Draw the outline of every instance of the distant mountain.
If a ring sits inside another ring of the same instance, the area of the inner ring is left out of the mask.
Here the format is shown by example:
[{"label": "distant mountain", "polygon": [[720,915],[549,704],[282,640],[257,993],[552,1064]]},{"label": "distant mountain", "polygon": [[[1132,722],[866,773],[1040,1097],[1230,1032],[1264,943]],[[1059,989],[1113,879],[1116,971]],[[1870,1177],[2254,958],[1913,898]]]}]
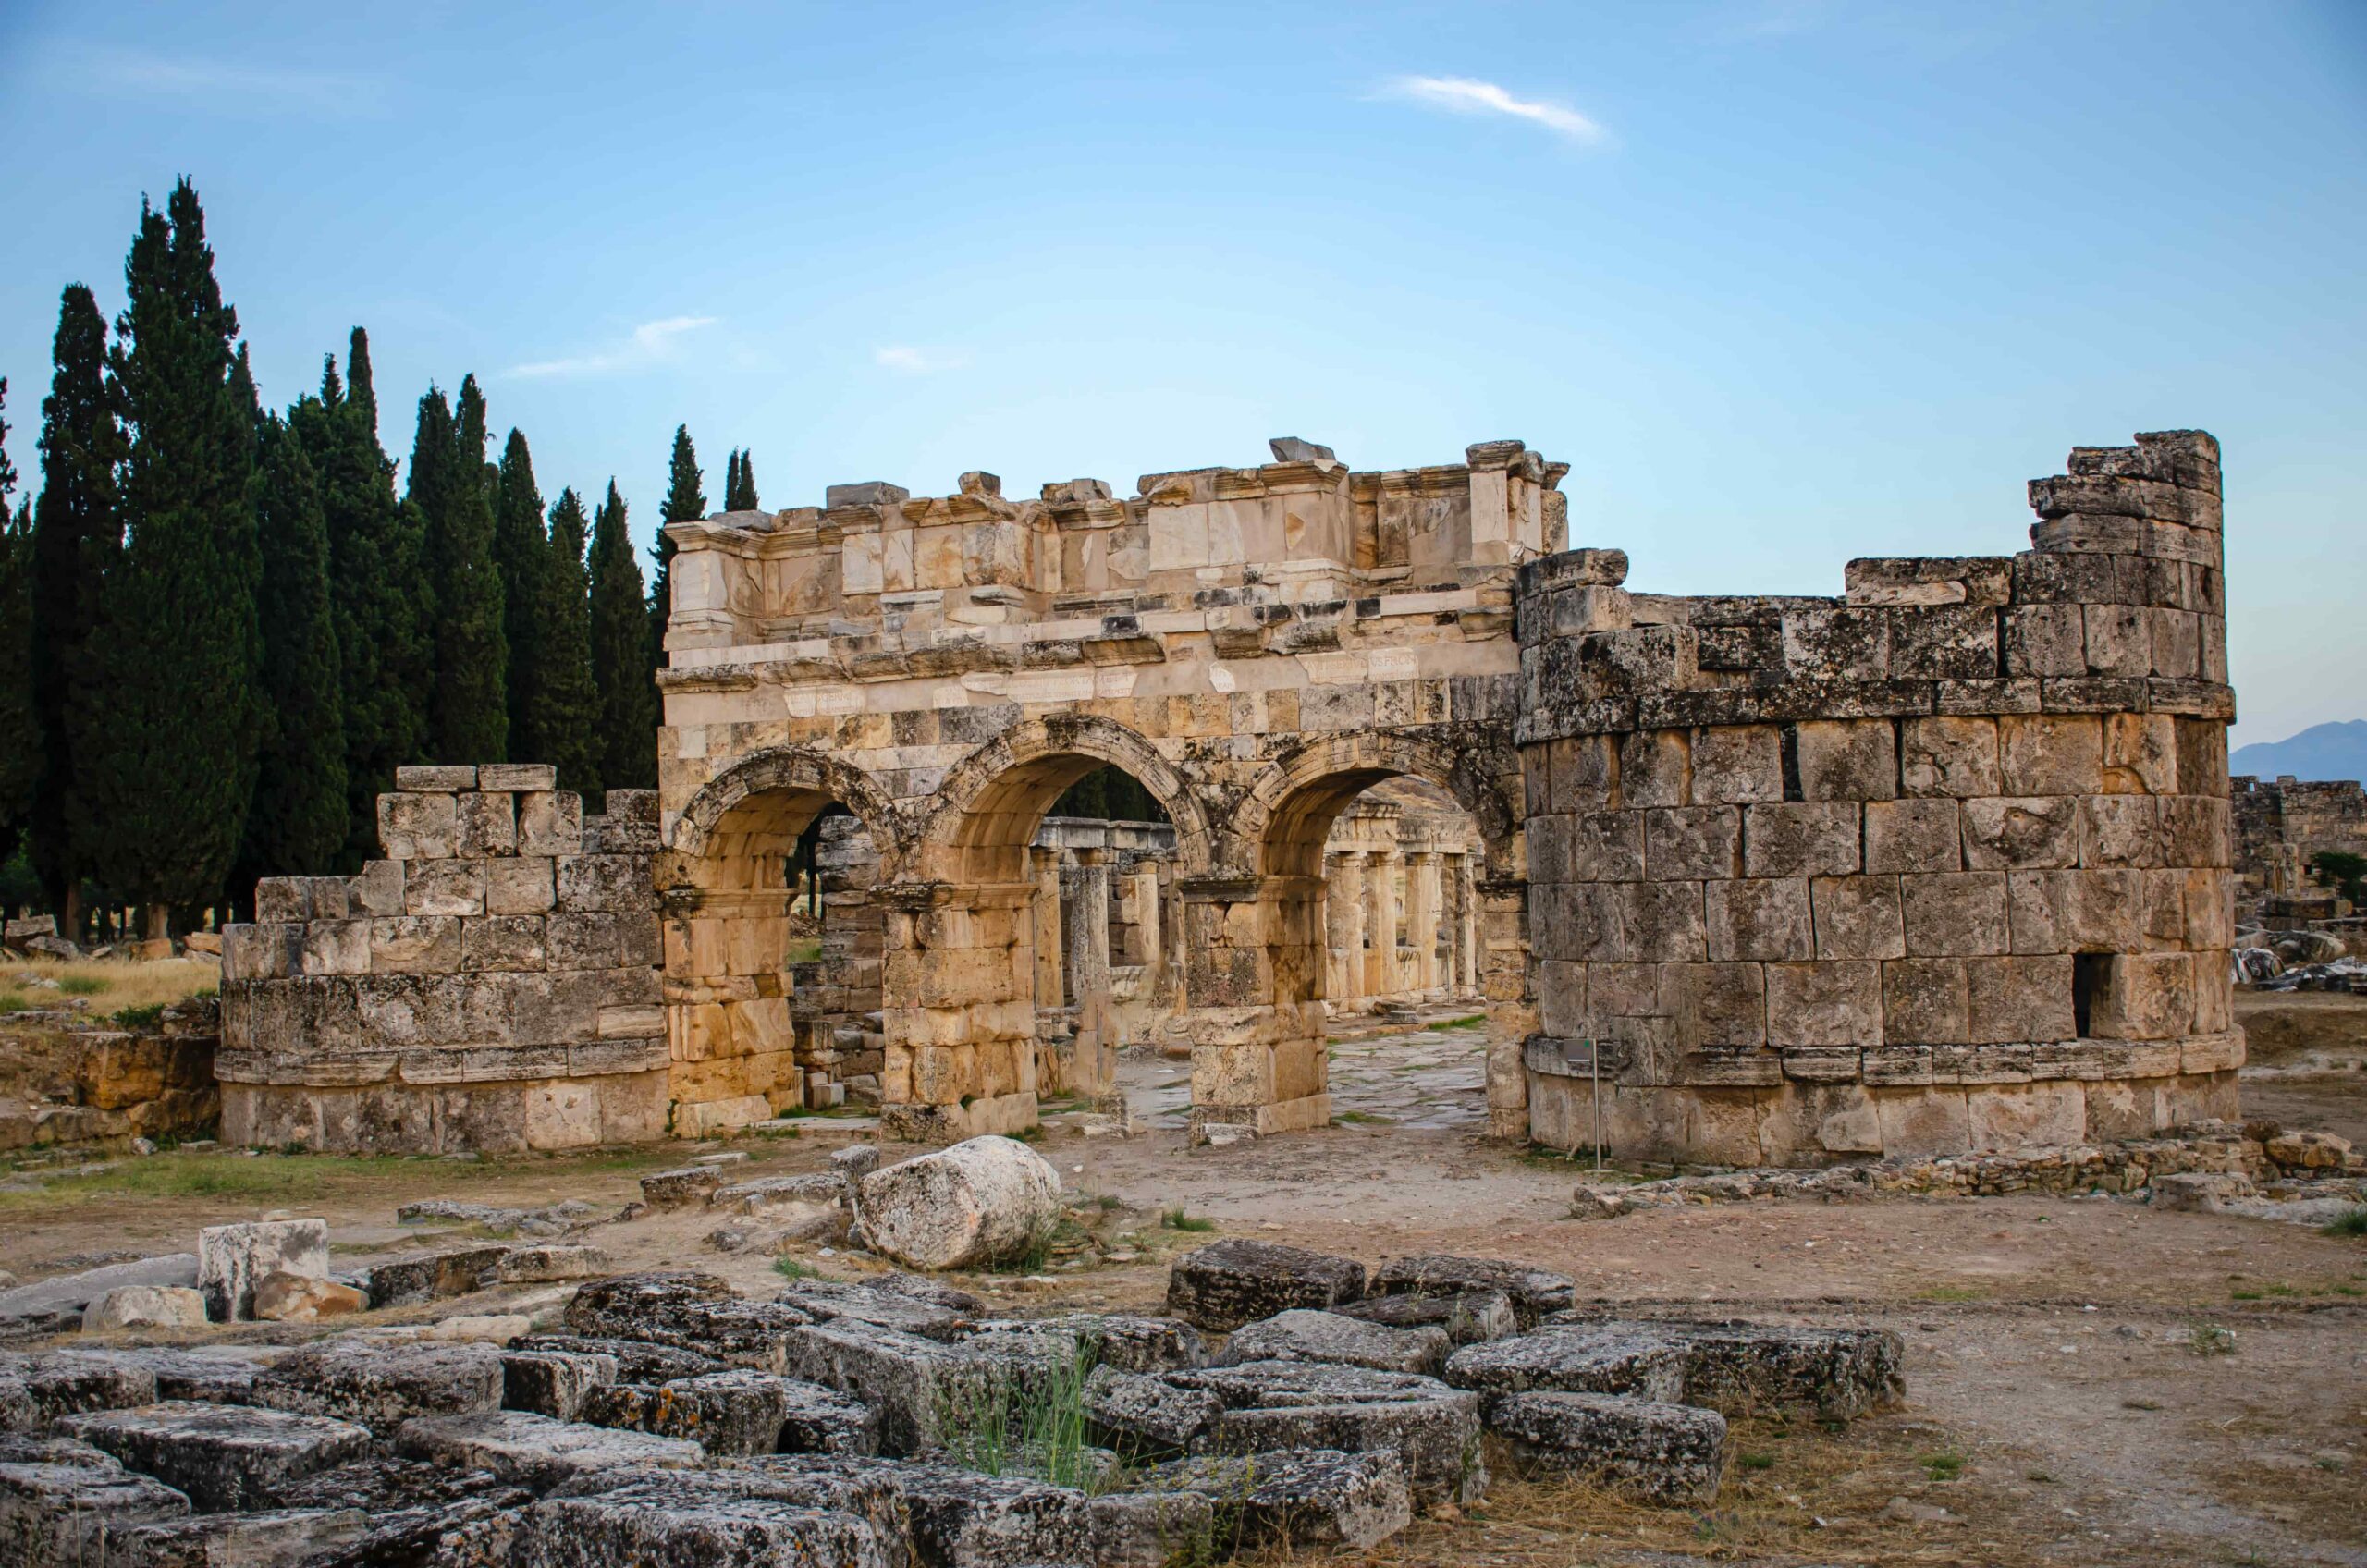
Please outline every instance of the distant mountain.
[{"label": "distant mountain", "polygon": [[2367,719],[2317,724],[2280,741],[2250,743],[2234,750],[2228,762],[2232,775],[2254,775],[2267,780],[2288,775],[2302,780],[2367,779]]}]

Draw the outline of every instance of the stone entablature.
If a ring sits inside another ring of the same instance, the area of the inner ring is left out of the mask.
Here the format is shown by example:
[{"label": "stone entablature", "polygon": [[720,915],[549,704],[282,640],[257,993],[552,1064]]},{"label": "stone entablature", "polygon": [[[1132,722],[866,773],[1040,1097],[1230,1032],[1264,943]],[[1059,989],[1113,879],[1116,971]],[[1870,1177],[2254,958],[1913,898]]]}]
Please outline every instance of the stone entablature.
[{"label": "stone entablature", "polygon": [[378,797],[383,858],[354,877],[276,877],[257,884],[254,923],[224,930],[222,1047],[217,1055],[225,1142],[350,1152],[455,1152],[559,1148],[656,1138],[668,1131],[669,1078],[656,969],[659,947],[649,871],[656,841],[656,797],[648,791],[609,790],[607,816],[583,816],[578,795],[558,790],[547,765],[399,768],[397,791]]}]

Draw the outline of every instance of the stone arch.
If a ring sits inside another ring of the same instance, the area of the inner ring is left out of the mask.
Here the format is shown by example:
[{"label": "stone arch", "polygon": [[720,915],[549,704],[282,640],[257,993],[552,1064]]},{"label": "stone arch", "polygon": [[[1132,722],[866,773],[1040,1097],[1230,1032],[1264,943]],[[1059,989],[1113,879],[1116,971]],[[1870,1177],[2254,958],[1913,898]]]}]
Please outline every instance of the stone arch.
[{"label": "stone arch", "polygon": [[1232,831],[1255,858],[1248,861],[1266,876],[1318,875],[1325,832],[1333,816],[1362,791],[1390,777],[1421,778],[1447,790],[1478,825],[1490,878],[1504,880],[1521,876],[1519,802],[1506,790],[1518,788],[1518,762],[1508,754],[1499,760],[1493,778],[1474,754],[1417,737],[1378,731],[1338,734],[1306,741],[1282,755],[1263,771],[1233,817]]},{"label": "stone arch", "polygon": [[1194,783],[1146,738],[1131,729],[1094,715],[1057,714],[1024,720],[965,756],[948,772],[916,837],[915,873],[922,877],[978,880],[1017,876],[1017,867],[996,864],[1024,847],[1036,821],[1063,790],[1099,765],[1114,765],[1137,779],[1159,802],[1175,827],[1180,870],[1188,876],[1208,871],[1213,847],[1208,814]]},{"label": "stone arch", "polygon": [[682,857],[700,857],[711,851],[715,836],[728,816],[754,798],[783,792],[828,797],[862,819],[885,856],[901,844],[899,814],[888,796],[864,769],[806,747],[779,747],[753,753],[707,781],[683,808],[668,834],[668,847]]}]

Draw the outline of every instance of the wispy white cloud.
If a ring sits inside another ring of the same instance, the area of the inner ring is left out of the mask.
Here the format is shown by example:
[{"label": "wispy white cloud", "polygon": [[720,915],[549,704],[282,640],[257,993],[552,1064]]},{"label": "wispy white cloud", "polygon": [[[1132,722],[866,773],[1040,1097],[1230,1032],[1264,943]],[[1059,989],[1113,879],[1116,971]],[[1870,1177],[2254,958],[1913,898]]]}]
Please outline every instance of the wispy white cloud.
[{"label": "wispy white cloud", "polygon": [[928,349],[906,345],[888,345],[875,349],[873,358],[877,365],[904,374],[927,374],[961,368],[968,363],[967,356],[960,352]]},{"label": "wispy white cloud", "polygon": [[238,63],[198,57],[166,57],[134,51],[93,50],[79,61],[79,76],[89,90],[112,93],[133,92],[233,114],[295,113],[319,117],[374,115],[384,108],[384,86],[374,80],[331,71]]},{"label": "wispy white cloud", "polygon": [[680,315],[651,321],[636,326],[626,339],[607,349],[571,357],[518,364],[504,372],[507,376],[523,378],[579,376],[609,374],[644,367],[677,358],[679,340],[689,333],[715,324],[718,318],[700,315]]},{"label": "wispy white cloud", "polygon": [[1608,140],[1608,132],[1600,124],[1569,106],[1546,100],[1520,98],[1497,83],[1463,77],[1404,76],[1391,80],[1381,95],[1457,114],[1502,116],[1533,123],[1574,142],[1597,145]]}]

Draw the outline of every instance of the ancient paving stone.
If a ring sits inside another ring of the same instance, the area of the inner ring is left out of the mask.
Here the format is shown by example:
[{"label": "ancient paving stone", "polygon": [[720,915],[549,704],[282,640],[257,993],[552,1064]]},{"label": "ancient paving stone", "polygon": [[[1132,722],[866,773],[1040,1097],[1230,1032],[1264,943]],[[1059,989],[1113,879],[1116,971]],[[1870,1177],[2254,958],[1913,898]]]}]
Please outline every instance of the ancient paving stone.
[{"label": "ancient paving stone", "polygon": [[562,1421],[523,1411],[505,1410],[463,1415],[423,1417],[405,1422],[395,1436],[397,1453],[453,1468],[484,1470],[507,1482],[541,1492],[582,1475],[629,1468],[685,1469],[703,1467],[707,1456],[699,1442],[677,1437]]},{"label": "ancient paving stone", "polygon": [[592,1423],[696,1440],[710,1453],[742,1455],[790,1452],[875,1453],[879,1421],[870,1407],[823,1385],[741,1367],[657,1385],[615,1384],[590,1390],[583,1403],[583,1419]]},{"label": "ancient paving stone", "polygon": [[1424,1507],[1473,1501],[1484,1491],[1487,1479],[1478,1451],[1479,1412],[1478,1397],[1426,1377],[1308,1363],[1264,1361],[1165,1375],[1176,1386],[1213,1392],[1227,1405],[1202,1441],[1212,1451],[1248,1454],[1286,1449],[1395,1450],[1404,1461],[1416,1501]]},{"label": "ancient paving stone", "polygon": [[1227,1341],[1224,1359],[1233,1363],[1272,1360],[1317,1362],[1391,1371],[1436,1375],[1452,1343],[1444,1329],[1437,1327],[1392,1328],[1319,1311],[1292,1309],[1236,1329]]},{"label": "ancient paving stone", "polygon": [[576,1421],[586,1396],[595,1389],[619,1381],[618,1358],[610,1354],[509,1349],[504,1353],[502,1409],[533,1413],[562,1421]]},{"label": "ancient paving stone", "polygon": [[286,1509],[206,1516],[108,1531],[104,1560],[109,1568],[300,1568],[362,1543],[371,1532],[370,1517],[356,1510]]},{"label": "ancient paving stone", "polygon": [[693,1166],[651,1174],[641,1178],[639,1184],[644,1200],[653,1209],[667,1210],[701,1205],[709,1202],[724,1184],[723,1171],[716,1166]]},{"label": "ancient paving stone", "polygon": [[1520,1330],[1512,1298],[1500,1289],[1472,1289],[1378,1296],[1330,1309],[1339,1316],[1396,1329],[1433,1326],[1445,1330],[1451,1343],[1458,1346],[1510,1337]]},{"label": "ancient paving stone", "polygon": [[1088,1439],[1130,1458],[1164,1457],[1182,1453],[1222,1415],[1224,1402],[1212,1392],[1180,1387],[1167,1379],[1099,1366],[1090,1374],[1083,1396]]},{"label": "ancient paving stone", "polygon": [[1574,1475],[1625,1499],[1651,1506],[1678,1507],[1712,1501],[1718,1491],[1725,1463],[1726,1422],[1717,1413],[1690,1406],[1608,1395],[1567,1392],[1530,1392],[1490,1396],[1485,1408],[1488,1428],[1508,1439],[1515,1464],[1524,1470]]},{"label": "ancient paving stone", "polygon": [[693,1471],[637,1476],[582,1496],[558,1495],[534,1503],[499,1529],[481,1530],[456,1549],[451,1568],[587,1568],[590,1564],[664,1563],[669,1568],[752,1568],[757,1564],[812,1564],[816,1568],[889,1568],[896,1562],[869,1524],[849,1513],[806,1508],[766,1494],[771,1489],[761,1476]]},{"label": "ancient paving stone", "polygon": [[1450,1255],[1421,1255],[1392,1259],[1383,1264],[1374,1276],[1373,1286],[1377,1293],[1426,1295],[1471,1291],[1500,1291],[1507,1296],[1522,1327],[1531,1326],[1544,1316],[1571,1306],[1576,1284],[1570,1277],[1550,1270],[1502,1260]]},{"label": "ancient paving stone", "polygon": [[374,1345],[348,1341],[331,1341],[297,1350],[255,1376],[251,1389],[256,1405],[356,1422],[386,1438],[403,1421],[421,1415],[475,1414],[499,1409],[503,1385],[502,1353],[489,1345],[411,1343]]},{"label": "ancient paving stone", "polygon": [[653,1383],[696,1376],[721,1369],[723,1363],[690,1349],[639,1340],[570,1334],[529,1334],[512,1340],[508,1348],[513,1352],[604,1355],[615,1360],[616,1381]]},{"label": "ancient paving stone", "polygon": [[1146,1470],[1134,1478],[1134,1490],[1155,1496],[1194,1492],[1218,1504],[1216,1553],[1269,1546],[1285,1551],[1331,1547],[1365,1550],[1405,1529],[1412,1522],[1414,1501],[1402,1458],[1395,1452],[1301,1452],[1191,1457]]},{"label": "ancient paving stone", "polygon": [[1228,1239],[1183,1256],[1171,1268],[1166,1305],[1169,1313],[1202,1329],[1224,1332],[1294,1307],[1322,1309],[1364,1296],[1367,1274],[1362,1263],[1300,1248],[1244,1239]]},{"label": "ancient paving stone", "polygon": [[1121,1314],[1071,1313],[1039,1318],[976,1321],[969,1325],[968,1339],[981,1349],[989,1350],[1003,1340],[1024,1341],[1049,1347],[1054,1354],[1073,1360],[1088,1357],[1096,1364],[1131,1372],[1152,1373],[1200,1366],[1208,1360],[1205,1341],[1195,1328],[1175,1318],[1142,1317]]},{"label": "ancient paving stone", "polygon": [[81,1464],[0,1463],[0,1561],[23,1568],[87,1568],[109,1562],[108,1544],[114,1534],[143,1525],[185,1517],[190,1511],[189,1498],[160,1481],[117,1469]]},{"label": "ancient paving stone", "polygon": [[1677,1347],[1662,1336],[1632,1327],[1576,1326],[1545,1328],[1522,1337],[1465,1347],[1449,1357],[1442,1376],[1453,1386],[1494,1394],[1535,1390],[1627,1395],[1664,1403],[1679,1402],[1684,1392],[1684,1358]]},{"label": "ancient paving stone", "polygon": [[868,1284],[801,1280],[781,1292],[778,1299],[807,1313],[816,1322],[849,1317],[930,1339],[950,1341],[962,1336],[973,1321],[967,1316],[899,1292],[880,1289]]},{"label": "ancient paving stone", "polygon": [[250,1222],[206,1227],[200,1231],[198,1288],[206,1299],[209,1315],[219,1322],[251,1318],[254,1288],[265,1274],[279,1271],[325,1279],[329,1274],[326,1221],[314,1219]]},{"label": "ancient paving stone", "polygon": [[1738,1414],[1773,1408],[1809,1408],[1830,1419],[1849,1419],[1895,1404],[1904,1396],[1903,1345],[1896,1334],[1882,1329],[1788,1327],[1745,1322],[1622,1321],[1583,1317],[1575,1313],[1543,1331],[1655,1342],[1675,1351],[1681,1362],[1680,1384],[1674,1390],[1650,1396]]},{"label": "ancient paving stone", "polygon": [[176,1402],[65,1417],[57,1429],[111,1453],[129,1467],[153,1476],[184,1493],[201,1512],[231,1512],[269,1506],[289,1480],[359,1458],[371,1445],[370,1430],[350,1422],[250,1407]]}]

